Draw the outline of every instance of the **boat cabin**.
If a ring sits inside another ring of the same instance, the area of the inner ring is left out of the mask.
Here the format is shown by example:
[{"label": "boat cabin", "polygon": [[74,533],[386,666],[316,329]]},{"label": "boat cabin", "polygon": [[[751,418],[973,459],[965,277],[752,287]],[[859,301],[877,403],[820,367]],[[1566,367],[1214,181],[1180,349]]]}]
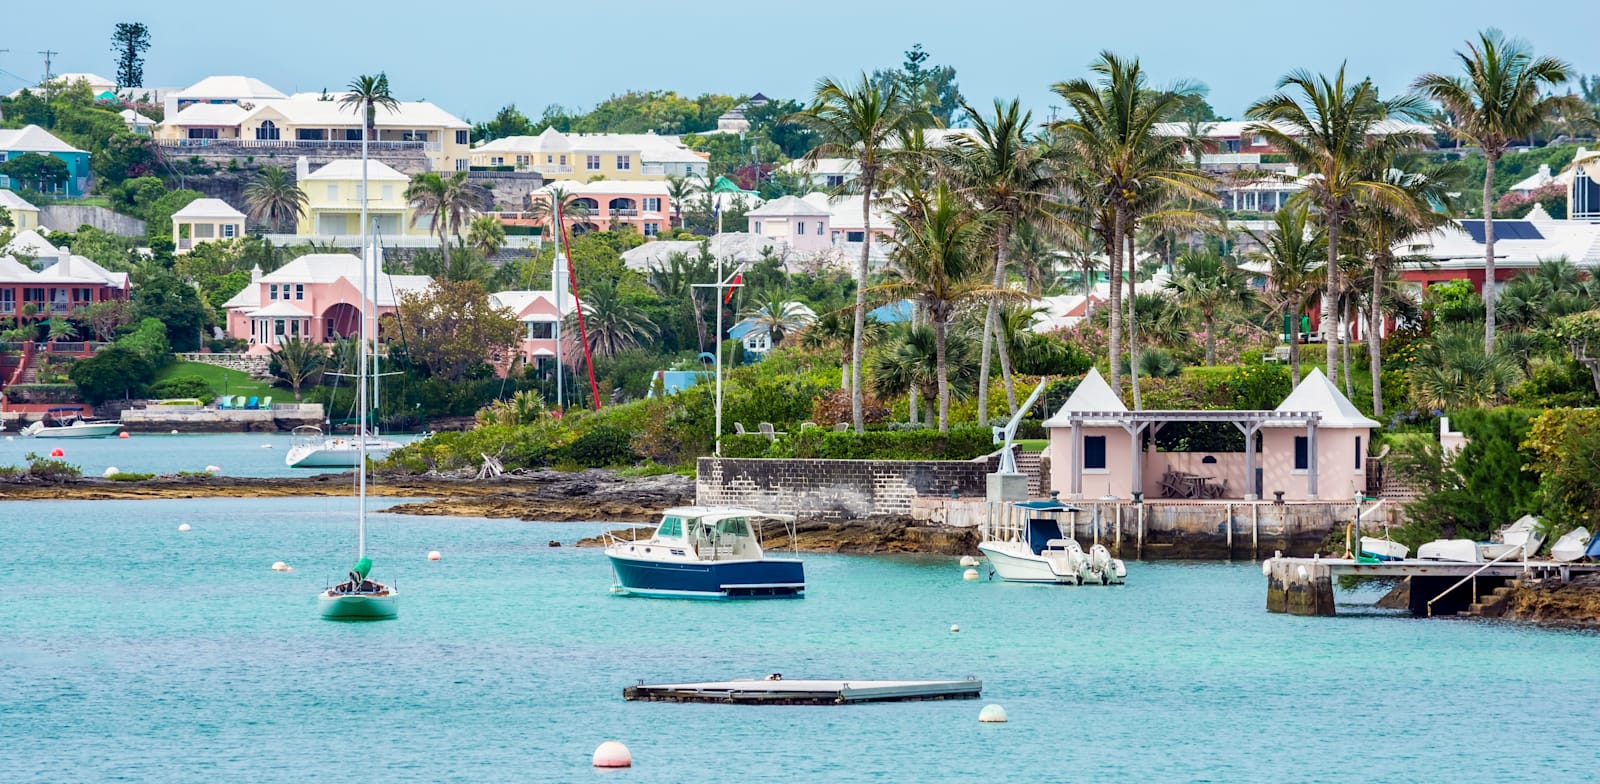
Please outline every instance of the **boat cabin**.
[{"label": "boat cabin", "polygon": [[756,531],[751,522],[751,518],[767,516],[752,510],[685,507],[666,510],[652,540],[666,546],[680,545],[693,552],[699,560],[748,560],[761,558],[763,553]]}]

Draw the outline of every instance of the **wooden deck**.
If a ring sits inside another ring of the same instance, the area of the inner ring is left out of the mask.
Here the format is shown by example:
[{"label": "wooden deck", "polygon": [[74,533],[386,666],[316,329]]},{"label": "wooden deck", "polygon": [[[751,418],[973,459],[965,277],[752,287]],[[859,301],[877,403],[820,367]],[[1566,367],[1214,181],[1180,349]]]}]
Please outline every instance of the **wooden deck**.
[{"label": "wooden deck", "polygon": [[643,683],[623,689],[624,700],[706,703],[784,705],[823,705],[882,702],[957,699],[974,699],[980,697],[982,682],[976,679],[958,680],[844,680],[840,679],[794,680],[741,679],[737,680],[647,685]]}]

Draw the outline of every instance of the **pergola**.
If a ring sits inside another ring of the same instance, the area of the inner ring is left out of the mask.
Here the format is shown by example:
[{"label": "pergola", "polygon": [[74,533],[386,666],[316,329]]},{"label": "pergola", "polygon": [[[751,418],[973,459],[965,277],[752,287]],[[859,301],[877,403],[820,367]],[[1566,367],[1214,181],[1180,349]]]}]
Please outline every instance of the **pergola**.
[{"label": "pergola", "polygon": [[1255,439],[1261,428],[1268,425],[1305,425],[1307,441],[1307,495],[1314,499],[1318,494],[1317,429],[1323,414],[1315,411],[1231,410],[1196,411],[1190,410],[1145,410],[1141,411],[1069,411],[1056,415],[1069,423],[1071,430],[1071,496],[1081,498],[1084,460],[1083,427],[1087,424],[1098,426],[1118,425],[1130,435],[1132,460],[1132,488],[1143,488],[1143,464],[1145,455],[1141,447],[1141,436],[1148,429],[1152,436],[1169,422],[1226,422],[1232,424],[1246,437],[1246,500],[1256,500],[1255,486],[1256,460]]}]

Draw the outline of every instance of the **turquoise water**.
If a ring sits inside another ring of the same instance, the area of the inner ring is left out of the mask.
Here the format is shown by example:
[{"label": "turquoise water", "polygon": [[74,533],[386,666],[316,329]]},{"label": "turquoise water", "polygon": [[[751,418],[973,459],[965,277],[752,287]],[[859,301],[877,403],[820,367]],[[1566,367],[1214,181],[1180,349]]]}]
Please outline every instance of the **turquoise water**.
[{"label": "turquoise water", "polygon": [[[115,467],[124,472],[170,474],[182,471],[202,471],[209,465],[219,466],[223,475],[256,477],[306,476],[349,469],[295,469],[284,465],[285,454],[293,444],[289,433],[198,434],[132,433],[128,439],[32,439],[9,433],[0,434],[0,465],[26,465],[25,456],[31,452],[47,456],[54,447],[64,449],[66,461],[80,467],[86,476],[101,476],[107,467]],[[413,435],[385,436],[407,444],[417,437]]]},{"label": "turquoise water", "polygon": [[[350,500],[322,499],[0,503],[0,780],[23,782],[583,781],[599,776],[634,782],[1079,781],[1577,781],[1590,779],[1600,742],[1593,697],[1600,636],[1489,623],[1412,620],[1342,605],[1340,618],[1298,618],[1265,613],[1263,580],[1257,565],[1132,564],[1125,588],[1075,588],[963,582],[954,558],[807,556],[808,598],[797,601],[705,603],[615,597],[601,552],[564,546],[602,526],[376,515],[372,527],[378,577],[398,582],[406,603],[397,622],[357,625],[318,621],[314,596],[352,560]],[[625,703],[620,690],[632,682],[757,677],[775,671],[794,677],[898,678],[979,677],[986,683],[983,700],[826,707],[770,707]],[[637,767],[603,775],[587,767],[594,747],[609,738],[629,745]],[[991,701],[1007,708],[1010,724],[979,725],[977,711]],[[279,559],[296,567],[288,574],[268,570]]]}]

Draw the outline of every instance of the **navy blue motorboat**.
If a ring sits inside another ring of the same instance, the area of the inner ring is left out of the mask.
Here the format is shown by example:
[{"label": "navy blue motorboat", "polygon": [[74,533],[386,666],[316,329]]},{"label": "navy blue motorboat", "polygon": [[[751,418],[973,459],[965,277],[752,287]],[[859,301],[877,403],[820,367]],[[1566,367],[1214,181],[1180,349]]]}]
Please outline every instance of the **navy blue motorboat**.
[{"label": "navy blue motorboat", "polygon": [[777,519],[789,526],[792,540],[794,517],[787,515],[771,514],[743,508],[719,507],[680,507],[667,510],[652,537],[640,540],[611,539],[606,551],[616,578],[616,593],[665,598],[721,599],[794,598],[803,596],[805,587],[803,563],[795,558],[767,558],[761,546],[758,527],[752,523],[761,519]]}]

